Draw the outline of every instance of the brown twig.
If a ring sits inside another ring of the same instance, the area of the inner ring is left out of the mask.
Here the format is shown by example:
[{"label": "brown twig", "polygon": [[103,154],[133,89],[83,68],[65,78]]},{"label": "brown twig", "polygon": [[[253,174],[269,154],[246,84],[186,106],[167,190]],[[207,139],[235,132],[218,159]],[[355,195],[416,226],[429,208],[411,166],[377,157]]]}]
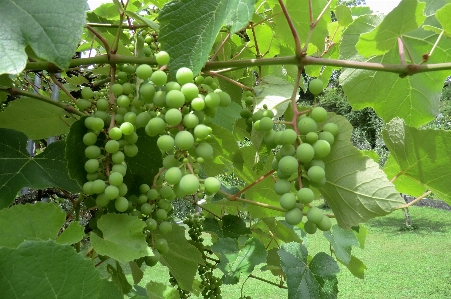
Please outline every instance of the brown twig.
[{"label": "brown twig", "polygon": [[304,56],[301,47],[300,39],[296,29],[284,3],[283,0],[278,0],[279,4],[281,7],[289,26],[295,41],[295,54],[296,58],[300,61],[302,56]]},{"label": "brown twig", "polygon": [[428,195],[432,193],[432,191],[430,190],[426,192],[409,203],[402,205],[396,208],[396,210],[399,209],[404,209],[409,207],[415,203],[428,196]]},{"label": "brown twig", "polygon": [[216,72],[210,71],[206,71],[203,73],[209,75],[213,77],[217,77],[229,82],[233,84],[238,86],[243,89],[252,91],[254,89],[251,87],[249,87],[236,81],[232,79],[222,75]]},{"label": "brown twig", "polygon": [[225,44],[230,37],[230,32],[228,32],[226,36],[220,45],[217,50],[211,58],[210,61],[214,61],[219,53],[223,48]]}]

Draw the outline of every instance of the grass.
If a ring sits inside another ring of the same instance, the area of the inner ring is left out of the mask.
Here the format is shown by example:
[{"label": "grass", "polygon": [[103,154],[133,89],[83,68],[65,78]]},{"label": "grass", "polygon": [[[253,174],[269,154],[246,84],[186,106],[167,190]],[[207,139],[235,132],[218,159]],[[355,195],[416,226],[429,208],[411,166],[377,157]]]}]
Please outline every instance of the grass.
[{"label": "grass", "polygon": [[[354,248],[353,253],[366,264],[367,268],[364,279],[355,278],[345,267],[340,265],[341,270],[338,275],[339,287],[339,299],[387,299],[411,299],[415,298],[428,299],[436,299],[451,298],[451,212],[447,211],[423,207],[410,207],[411,216],[418,229],[412,230],[402,230],[404,220],[402,211],[397,211],[385,217],[376,218],[365,225],[370,231],[365,244],[365,249]],[[287,291],[253,278],[247,279],[243,277],[238,285],[229,285],[223,286],[222,291],[223,298],[239,298],[242,284],[245,295],[249,295],[253,298],[262,298],[277,299],[287,298]],[[147,269],[141,283],[142,287],[150,280],[167,283],[169,277],[162,265]],[[313,255],[321,251],[329,252],[329,244],[322,235],[318,233],[308,238],[308,252]],[[267,272],[259,271],[259,265],[253,275],[278,283],[278,279]]]}]

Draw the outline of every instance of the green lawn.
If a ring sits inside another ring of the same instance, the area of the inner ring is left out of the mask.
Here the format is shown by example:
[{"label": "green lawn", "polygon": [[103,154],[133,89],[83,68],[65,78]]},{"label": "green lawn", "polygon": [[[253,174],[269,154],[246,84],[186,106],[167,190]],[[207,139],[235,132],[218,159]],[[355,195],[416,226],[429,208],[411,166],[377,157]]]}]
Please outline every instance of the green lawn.
[{"label": "green lawn", "polygon": [[[438,299],[451,298],[451,212],[429,208],[410,207],[413,222],[419,228],[412,231],[400,230],[403,224],[403,216],[402,211],[397,211],[386,217],[373,219],[366,226],[370,232],[367,238],[364,250],[358,248],[354,249],[353,253],[366,264],[367,268],[364,280],[356,278],[344,267],[340,267],[341,271],[338,276],[339,282],[339,298],[348,299],[358,298],[369,299],[375,298],[388,299],[402,299],[406,298]],[[243,288],[245,295],[249,295],[253,298],[268,298],[272,299],[287,298],[287,291],[249,277]],[[329,245],[320,233],[309,237],[308,244],[309,253],[314,254],[319,251],[328,252]],[[142,283],[143,287],[149,279],[166,283],[168,278],[161,266],[148,268]],[[240,298],[240,289],[245,279],[243,278],[238,285],[224,286],[223,291],[223,298]],[[276,282],[279,281],[267,272],[255,271],[254,275]]]}]

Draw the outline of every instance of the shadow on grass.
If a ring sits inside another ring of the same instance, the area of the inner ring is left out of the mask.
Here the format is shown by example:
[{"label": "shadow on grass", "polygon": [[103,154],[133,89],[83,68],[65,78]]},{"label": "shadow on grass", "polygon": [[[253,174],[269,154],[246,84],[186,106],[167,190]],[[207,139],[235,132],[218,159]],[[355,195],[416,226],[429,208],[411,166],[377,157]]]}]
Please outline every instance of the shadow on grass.
[{"label": "shadow on grass", "polygon": [[403,233],[401,232],[410,233],[422,234],[439,233],[449,233],[451,230],[451,214],[450,217],[450,221],[440,220],[435,220],[430,218],[419,216],[412,216],[413,228],[410,229],[406,227],[405,223],[403,218],[388,215],[390,216],[375,218],[369,222],[369,227],[371,231],[374,231],[386,233]]}]

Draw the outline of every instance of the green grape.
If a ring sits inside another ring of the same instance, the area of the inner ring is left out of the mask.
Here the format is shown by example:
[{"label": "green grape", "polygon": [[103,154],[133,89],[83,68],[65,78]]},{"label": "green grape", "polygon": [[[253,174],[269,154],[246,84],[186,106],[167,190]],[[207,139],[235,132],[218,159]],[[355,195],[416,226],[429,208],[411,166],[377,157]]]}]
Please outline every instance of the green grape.
[{"label": "green grape", "polygon": [[212,85],[214,82],[213,78],[210,76],[208,76],[204,78],[204,84],[208,85]]},{"label": "green grape", "polygon": [[164,239],[157,239],[155,242],[155,247],[158,251],[159,253],[164,255],[165,254],[169,251],[169,247],[168,242]]},{"label": "green grape", "polygon": [[163,167],[167,169],[171,167],[179,166],[180,163],[178,159],[173,155],[167,155],[163,160]]},{"label": "green grape", "polygon": [[334,143],[335,139],[332,133],[325,131],[319,133],[319,138],[320,140],[324,140],[328,142],[331,146]]},{"label": "green grape", "polygon": [[153,72],[151,66],[146,64],[140,64],[136,69],[136,73],[137,77],[144,80],[150,78]]},{"label": "green grape", "polygon": [[213,194],[217,193],[220,189],[221,185],[220,181],[217,178],[213,177],[209,177],[204,180],[205,191],[209,194]]},{"label": "green grape", "polygon": [[189,150],[194,144],[194,138],[192,134],[188,131],[181,131],[177,133],[174,140],[175,140],[175,146],[182,150]]},{"label": "green grape", "polygon": [[204,82],[204,77],[199,75],[200,76],[196,76],[194,80],[196,84],[203,84]]},{"label": "green grape", "polygon": [[318,139],[319,137],[317,133],[315,132],[310,132],[306,134],[305,138],[306,142],[310,143],[311,144],[315,143]]},{"label": "green grape", "polygon": [[283,145],[288,144],[294,144],[297,138],[297,135],[295,131],[291,129],[284,129],[286,130],[282,131],[279,141],[279,144]]},{"label": "green grape", "polygon": [[125,156],[123,152],[119,151],[111,155],[111,159],[113,163],[118,164],[122,163],[125,159]]},{"label": "green grape", "polygon": [[171,197],[173,193],[174,193],[172,188],[169,186],[163,186],[160,190],[160,197],[164,199]]},{"label": "green grape", "polygon": [[123,87],[122,84],[116,83],[111,86],[111,90],[114,95],[114,96],[118,97],[118,96],[122,95],[123,91]]},{"label": "green grape", "polygon": [[194,111],[200,111],[204,109],[205,107],[205,102],[203,98],[197,97],[191,101],[191,106]]},{"label": "green grape", "polygon": [[121,173],[117,172],[111,172],[109,176],[109,184],[116,187],[123,183],[123,175]]},{"label": "green grape", "polygon": [[134,87],[131,83],[127,82],[122,85],[123,87],[123,94],[127,95],[133,93],[134,89]]},{"label": "green grape", "polygon": [[174,148],[175,142],[173,137],[169,135],[161,135],[157,140],[157,145],[160,150],[164,152],[166,152],[171,150]]},{"label": "green grape", "polygon": [[319,166],[313,166],[308,169],[307,173],[310,181],[315,182],[321,182],[325,177],[325,173],[324,169]]},{"label": "green grape", "polygon": [[274,124],[272,119],[268,117],[263,117],[260,121],[260,130],[265,132],[269,131],[273,129]]},{"label": "green grape", "polygon": [[157,220],[166,220],[168,218],[166,210],[162,209],[159,209],[155,211],[155,216]]},{"label": "green grape", "polygon": [[246,106],[250,106],[253,105],[254,101],[254,97],[252,96],[248,96],[244,98],[244,103],[245,101]]},{"label": "green grape", "polygon": [[324,125],[323,130],[323,131],[330,132],[335,138],[338,134],[338,130],[339,130],[338,126],[334,123],[328,123]]},{"label": "green grape", "polygon": [[128,191],[128,187],[124,184],[126,183],[122,183],[122,184],[118,186],[119,194],[119,196],[124,196],[126,195]]},{"label": "green grape", "polygon": [[240,111],[240,115],[242,118],[246,118],[247,119],[252,117],[252,112],[248,109],[245,108]]},{"label": "green grape", "polygon": [[136,118],[135,124],[137,128],[145,127],[152,117],[151,116],[147,111],[142,111],[144,112],[139,113]]},{"label": "green grape", "polygon": [[87,132],[83,137],[83,143],[88,146],[93,145],[95,144],[97,140],[97,136],[96,134],[92,132]]},{"label": "green grape", "polygon": [[153,212],[153,208],[150,204],[146,202],[147,203],[142,204],[140,208],[141,213],[145,215],[149,215]]},{"label": "green grape", "polygon": [[135,129],[132,123],[128,122],[125,122],[121,124],[120,129],[123,135],[129,135],[133,133],[134,133]]},{"label": "green grape", "polygon": [[85,170],[89,173],[93,173],[98,171],[99,167],[99,161],[96,159],[88,159],[90,160],[86,161],[84,166]]},{"label": "green grape", "polygon": [[168,91],[174,90],[181,91],[181,86],[177,82],[171,81],[166,83],[165,88],[166,93],[170,92]]},{"label": "green grape", "polygon": [[185,174],[181,179],[179,185],[181,190],[187,195],[188,195],[196,193],[199,188],[199,182],[198,177],[192,174]]},{"label": "green grape", "polygon": [[277,194],[282,195],[286,193],[290,192],[291,188],[291,183],[288,181],[284,179],[280,179],[282,180],[278,180],[274,185],[274,189]]},{"label": "green grape", "polygon": [[123,121],[123,115],[119,114],[115,114],[117,115],[114,115],[114,119],[116,124],[118,125],[123,123],[124,119]]},{"label": "green grape", "polygon": [[172,167],[168,169],[167,169],[164,177],[167,182],[168,183],[172,185],[174,184],[178,184],[180,181],[182,177],[182,171],[177,167]]},{"label": "green grape", "polygon": [[220,101],[219,106],[224,107],[226,107],[230,105],[231,103],[231,98],[229,94],[221,90],[215,90],[215,94],[216,92],[220,97]]},{"label": "green grape", "polygon": [[88,108],[92,105],[91,101],[80,98],[77,102],[77,106],[78,106],[80,110],[84,110]]},{"label": "green grape", "polygon": [[150,230],[151,231],[155,230],[156,229],[158,225],[155,219],[151,218],[150,218],[145,221],[146,223],[146,228]]},{"label": "green grape", "polygon": [[186,128],[191,129],[195,128],[199,123],[199,119],[195,114],[189,113],[183,117],[183,124]]},{"label": "green grape", "polygon": [[94,121],[95,117],[91,116],[89,116],[85,118],[84,123],[85,127],[89,129],[92,129],[92,125]]},{"label": "green grape", "polygon": [[155,88],[153,84],[149,83],[144,83],[146,84],[142,84],[139,90],[140,96],[142,101],[143,100],[146,104],[150,104],[153,103],[153,99],[155,94]]},{"label": "green grape", "polygon": [[158,262],[160,258],[160,255],[157,251],[158,255],[157,257],[157,255],[151,256],[146,256],[144,259],[145,262],[147,266],[151,267],[155,266]]},{"label": "green grape", "polygon": [[178,109],[172,108],[167,111],[165,115],[165,120],[167,124],[171,126],[175,126],[179,124],[182,120],[182,114]]},{"label": "green grape", "polygon": [[116,198],[115,203],[115,209],[119,212],[123,212],[127,211],[128,207],[129,207],[129,203],[127,199],[126,198],[121,196],[121,197]]},{"label": "green grape", "polygon": [[323,215],[322,211],[318,208],[316,207],[312,207],[308,210],[307,215],[308,221],[310,221],[316,224],[322,221]]},{"label": "green grape", "polygon": [[159,87],[165,85],[167,81],[167,77],[166,73],[160,70],[156,70],[158,71],[153,72],[151,76],[151,80],[155,85]]},{"label": "green grape", "polygon": [[172,231],[172,225],[171,223],[167,221],[163,221],[163,223],[162,221],[158,227],[158,229],[162,234],[166,234]]},{"label": "green grape", "polygon": [[[111,115],[110,115],[105,111],[98,110],[93,114],[97,117],[96,118],[103,120],[104,124],[109,124],[111,120]],[[104,128],[102,127],[99,131]]]},{"label": "green grape", "polygon": [[163,209],[167,211],[170,211],[172,209],[172,205],[171,204],[168,200],[162,199],[160,199],[157,203],[158,207]]},{"label": "green grape", "polygon": [[99,176],[99,174],[97,173],[87,173],[86,177],[88,181],[92,181],[96,180]]},{"label": "green grape", "polygon": [[304,204],[308,204],[312,202],[314,199],[314,195],[313,191],[310,188],[306,187],[302,187],[297,193],[297,197],[300,203]]},{"label": "green grape", "polygon": [[128,144],[135,144],[138,140],[139,137],[138,136],[136,132],[133,132],[133,133],[129,135],[125,135],[124,138],[125,142]]},{"label": "green grape", "polygon": [[105,192],[104,193],[106,197],[110,200],[112,200],[118,197],[119,195],[119,191],[118,187],[110,185],[105,188]]},{"label": "green grape", "polygon": [[300,162],[305,163],[309,162],[314,158],[315,152],[313,146],[307,143],[301,143],[296,150],[296,156],[299,160]]},{"label": "green grape", "polygon": [[[210,107],[205,107],[204,112],[206,117],[210,117],[212,118],[216,116],[217,111],[217,107],[212,108]],[[204,121],[205,123],[205,119],[204,117]]]},{"label": "green grape", "polygon": [[252,116],[252,121],[255,122],[258,120],[261,120],[259,119],[263,118],[263,110],[259,110],[255,112]]},{"label": "green grape", "polygon": [[85,156],[90,159],[96,159],[100,156],[101,152],[99,147],[95,145],[89,145],[85,150]]},{"label": "green grape", "polygon": [[317,124],[312,118],[308,117],[303,117],[301,118],[300,118],[297,124],[298,130],[300,135],[305,135],[309,133],[310,132],[316,132],[318,129]]},{"label": "green grape", "polygon": [[136,69],[133,65],[129,64],[127,65],[125,65],[123,71],[129,74],[130,74],[134,73]]},{"label": "green grape", "polygon": [[133,157],[137,155],[138,153],[138,147],[134,144],[126,144],[124,147],[124,152],[125,156],[129,157]]},{"label": "green grape", "polygon": [[210,134],[210,130],[208,126],[202,124],[198,124],[194,129],[194,135],[196,139],[202,140],[206,138]]},{"label": "green grape", "polygon": [[129,122],[133,124],[136,122],[136,113],[132,112],[127,112],[124,116],[124,120],[125,122]]},{"label": "green grape", "polygon": [[303,215],[302,211],[298,208],[296,207],[290,210],[285,213],[285,219],[288,224],[293,225],[297,225],[302,221]]},{"label": "green grape", "polygon": [[309,84],[308,88],[310,92],[314,95],[317,95],[321,93],[324,87],[323,82],[319,79],[314,79],[310,81]]},{"label": "green grape", "polygon": [[146,193],[148,199],[153,200],[157,199],[159,195],[158,191],[155,189],[150,189],[147,193],[147,195]]},{"label": "green grape", "polygon": [[290,210],[296,207],[296,197],[293,193],[289,192],[284,194],[280,197],[280,203],[281,207],[287,210]]},{"label": "green grape", "polygon": [[323,214],[322,220],[318,223],[316,223],[318,229],[320,229],[322,231],[329,231],[331,229],[332,225],[330,218],[324,215]]},{"label": "green grape", "polygon": [[159,135],[164,133],[166,125],[166,123],[162,118],[156,117],[157,118],[152,118],[146,126],[145,129],[146,133],[150,136],[154,136]]},{"label": "green grape", "polygon": [[307,168],[309,168],[313,166],[318,166],[324,169],[325,169],[325,165],[324,161],[318,159],[314,159],[308,163]]},{"label": "green grape", "polygon": [[94,131],[98,132],[102,130],[104,126],[104,122],[101,118],[93,117],[89,117],[85,119],[85,124],[86,126]]},{"label": "green grape", "polygon": [[150,186],[147,184],[141,184],[139,188],[139,190],[141,194],[145,194],[150,190]]},{"label": "green grape", "polygon": [[217,93],[211,92],[210,93],[209,92],[205,98],[205,103],[207,107],[214,108],[218,107],[220,103],[220,97]]},{"label": "green grape", "polygon": [[93,182],[87,181],[89,182],[84,183],[82,188],[83,192],[83,193],[88,194],[90,195],[95,193],[93,189]]},{"label": "green grape", "polygon": [[322,107],[314,107],[310,113],[310,117],[318,123],[325,121],[327,118],[327,111]]},{"label": "green grape", "polygon": [[318,158],[323,158],[327,156],[330,152],[331,150],[330,145],[327,141],[323,140],[319,140],[313,144],[313,148],[315,153],[315,157]]},{"label": "green grape", "polygon": [[121,95],[116,99],[116,103],[119,107],[126,108],[130,106],[130,98],[126,95]]},{"label": "green grape", "polygon": [[104,192],[106,187],[106,185],[105,181],[98,179],[96,179],[96,180],[92,182],[92,189],[95,194],[100,194]]},{"label": "green grape", "polygon": [[127,169],[125,165],[121,163],[119,164],[114,164],[112,167],[111,171],[113,172],[117,172],[121,174],[123,176],[124,176],[126,175],[126,171]]},{"label": "green grape", "polygon": [[264,110],[263,112],[263,116],[266,117],[268,117],[272,119],[274,116],[274,112],[273,114],[272,110]]},{"label": "green grape", "polygon": [[160,51],[154,55],[156,60],[159,65],[167,65],[169,62],[170,58],[169,54],[165,51]]},{"label": "green grape", "polygon": [[148,202],[148,197],[144,195],[140,195],[137,200],[137,204],[140,205],[144,204],[144,203]]},{"label": "green grape", "polygon": [[98,100],[96,104],[98,109],[99,110],[106,111],[108,109],[109,105],[108,101],[105,99],[102,98]]},{"label": "green grape", "polygon": [[81,91],[81,95],[83,99],[88,100],[94,97],[94,92],[90,89],[92,88],[86,87],[84,87]]},{"label": "green grape", "polygon": [[316,224],[308,220],[304,223],[304,230],[307,231],[305,232],[309,234],[313,234],[317,231],[317,227]]},{"label": "green grape", "polygon": [[279,170],[282,174],[289,175],[296,173],[298,170],[298,162],[295,157],[289,156],[285,156],[280,159],[278,165],[278,172]]},{"label": "green grape", "polygon": [[107,152],[112,154],[118,152],[119,150],[119,142],[116,140],[109,140],[105,145],[105,149]]},{"label": "green grape", "polygon": [[104,207],[108,205],[110,201],[110,200],[106,195],[105,193],[101,193],[103,194],[99,194],[96,199],[96,205],[99,207]]},{"label": "green grape", "polygon": [[214,152],[213,148],[209,143],[205,142],[200,142],[196,148],[196,152],[197,156],[202,158],[205,159],[209,159],[213,157]]},{"label": "green grape", "polygon": [[198,97],[199,93],[198,87],[194,84],[192,83],[185,83],[181,88],[181,92],[184,94],[186,102],[191,102],[194,98]]},{"label": "green grape", "polygon": [[193,82],[193,73],[189,68],[183,67],[179,69],[178,69],[176,73],[176,77],[177,81],[180,85],[182,85]]},{"label": "green grape", "polygon": [[122,81],[126,81],[128,78],[128,76],[126,72],[120,71],[122,72],[118,72],[117,75],[118,79]]},{"label": "green grape", "polygon": [[177,90],[172,90],[166,93],[165,104],[166,102],[166,107],[171,108],[181,108],[185,103],[185,97],[183,93],[181,91]]}]

